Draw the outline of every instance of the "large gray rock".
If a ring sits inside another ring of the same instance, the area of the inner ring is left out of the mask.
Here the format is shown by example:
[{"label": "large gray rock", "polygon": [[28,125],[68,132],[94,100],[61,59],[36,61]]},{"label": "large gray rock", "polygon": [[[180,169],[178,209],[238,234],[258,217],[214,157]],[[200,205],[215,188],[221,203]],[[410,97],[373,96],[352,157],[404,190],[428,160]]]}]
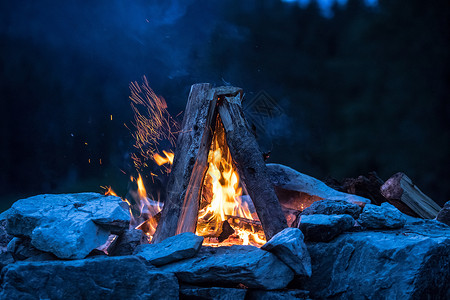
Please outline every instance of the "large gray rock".
[{"label": "large gray rock", "polygon": [[246,289],[229,288],[219,287],[199,287],[195,286],[181,285],[180,288],[180,299],[191,299],[214,300],[244,300],[246,295]]},{"label": "large gray rock", "polygon": [[343,232],[348,230],[354,226],[355,220],[349,215],[330,215],[316,214],[314,215],[302,215],[300,219],[299,226],[305,237],[305,240],[320,242],[326,242],[331,240]]},{"label": "large gray rock", "polygon": [[406,218],[399,210],[389,203],[385,202],[378,206],[370,204],[366,205],[357,222],[362,226],[368,228],[380,229],[385,228],[395,229],[396,228],[400,228],[404,226],[406,222]]},{"label": "large gray rock", "polygon": [[436,218],[439,221],[450,226],[450,201],[448,201],[448,203],[447,201],[442,209],[441,209]]},{"label": "large gray rock", "polygon": [[311,260],[304,241],[304,237],[301,231],[297,228],[287,228],[276,234],[274,237],[261,247],[261,249],[266,250],[273,253],[288,266],[294,271],[296,275],[311,276]]},{"label": "large gray rock", "polygon": [[342,200],[358,204],[366,203],[370,203],[370,200],[359,196],[340,192],[331,188],[321,181],[317,179],[299,172],[286,166],[278,164],[267,164],[270,178],[276,188],[280,188],[287,191],[295,191],[309,195],[312,200],[314,201],[326,199],[331,200]]},{"label": "large gray rock", "polygon": [[356,219],[358,218],[362,210],[360,206],[350,202],[342,200],[321,200],[313,203],[300,214],[305,215],[320,214],[331,215],[336,215],[347,214],[351,216]]},{"label": "large gray rock", "polygon": [[312,298],[355,299],[450,299],[450,227],[433,220],[426,220],[406,225],[403,229],[355,232],[345,233],[329,243],[306,243],[312,260],[312,277],[296,283],[297,287],[309,290]]},{"label": "large gray rock", "polygon": [[2,288],[0,294],[0,299],[178,299],[179,293],[177,278],[172,274],[161,272],[153,268],[137,257],[127,256],[110,258],[106,257],[71,261],[35,262],[21,262],[5,266],[2,273]]},{"label": "large gray rock", "polygon": [[199,250],[202,244],[204,238],[195,234],[190,232],[186,232],[166,239],[159,243],[155,244],[144,244],[137,247],[134,254],[142,257],[153,265],[158,266],[164,265],[176,261],[193,257]]},{"label": "large gray rock", "polygon": [[93,250],[106,242],[110,233],[118,233],[128,228],[130,217],[128,211],[124,209],[127,204],[118,197],[112,196],[105,196],[95,193],[82,193],[78,194],[42,195],[16,201],[8,212],[7,221],[7,230],[9,234],[29,237],[33,246],[40,250],[52,253],[61,258],[68,259],[76,259],[83,258]]},{"label": "large gray rock", "polygon": [[278,289],[283,288],[293,279],[294,273],[272,253],[260,249],[252,246],[247,246],[235,245],[228,247],[202,247],[195,257],[177,262],[162,267],[159,269],[169,272],[175,273],[180,281],[191,284],[205,284],[236,285],[241,283],[250,288],[269,289]]}]

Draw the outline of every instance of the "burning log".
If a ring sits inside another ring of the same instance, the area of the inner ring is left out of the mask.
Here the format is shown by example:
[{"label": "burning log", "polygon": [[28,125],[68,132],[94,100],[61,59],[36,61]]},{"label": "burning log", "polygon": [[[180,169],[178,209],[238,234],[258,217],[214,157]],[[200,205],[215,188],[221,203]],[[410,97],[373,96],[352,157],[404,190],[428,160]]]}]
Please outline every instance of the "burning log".
[{"label": "burning log", "polygon": [[411,210],[422,218],[429,219],[435,218],[440,210],[442,208],[426,195],[414,184],[410,178],[403,173],[400,172],[395,174],[383,184],[380,190],[383,196],[393,205],[403,212],[407,213],[408,210],[403,209],[405,205]]},{"label": "burning log", "polygon": [[156,230],[153,240],[154,244],[160,242],[166,238],[182,232],[195,231],[199,202],[200,193],[207,167],[208,152],[210,148],[213,132],[212,127],[216,116],[215,109],[217,100],[209,83],[192,85],[180,133],[178,137],[173,166],[170,175],[167,187],[167,196],[162,213],[161,220]]},{"label": "burning log", "polygon": [[267,239],[268,240],[288,226],[282,211],[281,206],[275,193],[273,185],[269,178],[268,172],[262,154],[254,137],[249,129],[242,110],[241,103],[242,93],[237,93],[222,96],[222,102],[218,109],[226,134],[226,141],[231,153],[234,162],[241,173],[248,192],[253,202]]}]

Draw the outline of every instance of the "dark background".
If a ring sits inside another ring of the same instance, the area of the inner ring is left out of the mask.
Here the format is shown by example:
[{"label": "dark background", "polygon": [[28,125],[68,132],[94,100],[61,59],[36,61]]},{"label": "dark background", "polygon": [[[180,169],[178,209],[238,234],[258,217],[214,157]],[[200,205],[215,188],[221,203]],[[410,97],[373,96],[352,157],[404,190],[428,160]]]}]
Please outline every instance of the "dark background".
[{"label": "dark background", "polygon": [[1,100],[0,137],[0,208],[4,209],[21,197],[42,193],[100,191],[100,185],[111,185],[123,196],[132,169],[129,154],[133,149],[133,140],[125,124],[132,128],[128,84],[146,75],[154,91],[165,98],[173,116],[184,109],[190,85],[199,82],[210,82],[216,85],[230,84],[244,88],[248,102],[262,89],[274,99],[284,113],[266,124],[259,140],[264,151],[272,151],[271,162],[283,163],[305,173],[322,179],[328,176],[340,179],[375,171],[385,180],[398,171],[404,171],[427,194],[440,204],[450,199],[449,79],[449,5],[447,0],[380,0],[369,5],[359,0],[289,3],[276,0],[231,1],[69,0],[42,0],[38,1],[2,1],[0,5],[0,96]]}]

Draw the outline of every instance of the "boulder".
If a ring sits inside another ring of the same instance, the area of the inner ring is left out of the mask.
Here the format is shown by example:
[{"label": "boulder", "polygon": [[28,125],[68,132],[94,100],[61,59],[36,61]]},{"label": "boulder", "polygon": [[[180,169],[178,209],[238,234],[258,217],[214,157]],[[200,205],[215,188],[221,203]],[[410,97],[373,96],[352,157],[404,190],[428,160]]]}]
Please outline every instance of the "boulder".
[{"label": "boulder", "polygon": [[433,220],[425,220],[409,224],[398,230],[384,230],[345,233],[328,243],[307,243],[312,262],[312,276],[295,283],[296,287],[309,290],[312,298],[355,299],[450,299],[450,227]]},{"label": "boulder", "polygon": [[299,229],[303,232],[306,240],[318,242],[326,242],[331,240],[340,234],[350,229],[354,226],[355,220],[349,215],[331,215],[316,214],[312,215],[302,215],[300,219],[299,225]]},{"label": "boulder", "polygon": [[278,164],[267,164],[267,166],[270,178],[273,183],[281,203],[283,204],[285,198],[289,198],[290,190],[294,196],[297,192],[297,198],[300,197],[297,202],[308,203],[312,203],[312,202],[325,199],[330,200],[342,200],[360,205],[367,203],[370,203],[370,200],[356,195],[344,193],[333,189],[325,184],[325,183],[317,179],[299,172],[286,166]]},{"label": "boulder", "polygon": [[229,288],[219,287],[201,287],[185,285],[180,285],[180,299],[192,299],[215,300],[244,300],[246,295],[246,289]]},{"label": "boulder", "polygon": [[2,286],[0,294],[0,299],[178,299],[179,293],[178,282],[174,274],[164,273],[159,271],[148,265],[138,257],[128,256],[121,257],[106,257],[69,261],[31,262],[21,262],[4,267],[2,275]]},{"label": "boulder", "polygon": [[274,236],[274,237],[261,247],[261,249],[266,250],[274,254],[282,261],[294,271],[296,275],[311,276],[311,264],[310,257],[304,242],[304,237],[301,231],[297,228],[287,228]]},{"label": "boulder", "polygon": [[189,284],[208,284],[231,285],[243,284],[249,288],[268,289],[280,289],[285,287],[293,278],[294,274],[291,269],[282,262],[273,254],[255,247],[251,246],[234,245],[229,247],[202,247],[195,257],[163,266],[160,269],[166,272],[175,273],[180,281]]},{"label": "boulder", "polygon": [[436,218],[439,221],[450,226],[450,201],[448,201],[448,203],[447,201],[442,209],[441,209]]},{"label": "boulder", "polygon": [[134,254],[142,257],[153,265],[158,266],[164,265],[176,261],[193,257],[199,250],[203,241],[203,237],[198,236],[190,232],[185,232],[168,238],[157,244],[144,244],[137,247]]},{"label": "boulder", "polygon": [[247,293],[247,300],[289,300],[306,299],[310,299],[309,296],[309,292],[304,290],[291,290],[275,291],[253,290],[249,290]]},{"label": "boulder", "polygon": [[20,200],[14,203],[7,216],[7,232],[12,235],[29,237],[33,246],[42,251],[50,252],[63,259],[76,259],[83,258],[93,250],[106,242],[110,233],[119,233],[127,229],[130,219],[129,213],[124,208],[125,203],[119,197],[102,195],[94,193],[82,193],[78,194],[40,195]]},{"label": "boulder", "polygon": [[368,228],[380,229],[385,228],[395,229],[396,228],[400,228],[404,226],[406,222],[406,218],[399,210],[389,203],[385,202],[378,206],[370,204],[366,205],[357,222],[362,226]]},{"label": "boulder", "polygon": [[322,201],[317,201],[313,203],[300,214],[303,215],[321,214],[328,215],[338,215],[347,214],[351,216],[355,219],[357,219],[362,211],[361,207],[353,203],[347,201],[341,200],[320,200]]}]

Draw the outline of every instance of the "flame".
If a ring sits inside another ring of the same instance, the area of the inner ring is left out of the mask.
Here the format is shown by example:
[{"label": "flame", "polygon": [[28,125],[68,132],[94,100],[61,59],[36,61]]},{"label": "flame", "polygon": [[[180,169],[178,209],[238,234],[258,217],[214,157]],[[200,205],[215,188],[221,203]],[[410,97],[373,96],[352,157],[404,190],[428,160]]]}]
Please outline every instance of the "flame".
[{"label": "flame", "polygon": [[118,196],[111,187],[112,186],[101,186],[101,188],[105,189],[104,194],[106,196]]},{"label": "flame", "polygon": [[172,151],[168,152],[164,150],[163,151],[163,155],[164,153],[165,157],[163,157],[157,153],[153,155],[153,158],[158,165],[160,166],[165,164],[168,163],[171,165],[173,164],[174,154]]},{"label": "flame", "polygon": [[[212,197],[211,202],[199,211],[198,222],[196,234],[201,236],[210,237],[218,236],[221,232],[223,223],[231,218],[235,217],[252,221],[259,221],[255,215],[255,219],[251,213],[247,202],[242,200],[242,189],[239,184],[239,175],[232,162],[232,158],[227,146],[218,141],[225,141],[224,136],[223,127],[219,119],[217,125],[208,159],[208,169],[206,177],[210,179],[205,181],[205,189],[212,189]],[[260,246],[266,242],[264,236],[260,237],[253,225],[251,228],[241,228],[232,223],[228,222],[235,231],[235,235],[243,245],[251,244]],[[211,245],[218,245],[215,241]]]},{"label": "flame", "polygon": [[163,206],[161,202],[152,200],[148,198],[148,195],[141,175],[139,175],[137,179],[130,177],[131,181],[135,181],[137,184],[137,199],[136,204],[138,208],[138,215],[134,214],[131,208],[130,201],[127,200],[127,202],[130,206],[130,210],[131,218],[130,227],[141,230],[145,233],[150,243],[154,234],[155,233],[159,218],[158,213],[162,210],[162,206]]}]

